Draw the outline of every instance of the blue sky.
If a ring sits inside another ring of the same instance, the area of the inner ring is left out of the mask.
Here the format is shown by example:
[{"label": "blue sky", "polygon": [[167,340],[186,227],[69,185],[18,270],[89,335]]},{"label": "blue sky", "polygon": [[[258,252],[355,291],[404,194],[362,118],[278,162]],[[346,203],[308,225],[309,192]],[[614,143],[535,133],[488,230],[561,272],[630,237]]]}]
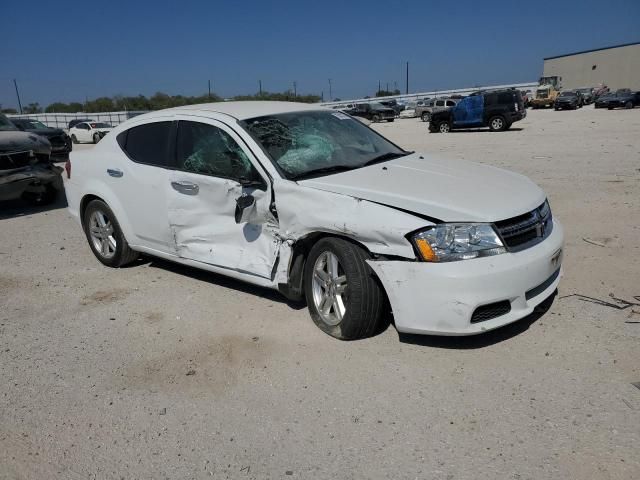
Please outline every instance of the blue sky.
[{"label": "blue sky", "polygon": [[404,89],[404,61],[410,61],[410,92],[502,83],[535,81],[542,73],[542,57],[640,40],[640,0],[527,1],[349,1],[212,1],[95,1],[69,2],[4,0],[0,2],[2,37],[0,44],[0,103],[4,108],[17,106],[12,79],[17,78],[23,103],[38,102],[43,106],[55,101],[82,101],[87,97],[165,93],[194,95],[206,93],[209,78],[220,96],[257,92],[259,78],[267,91],[285,91],[296,80],[299,93],[328,93],[328,78],[332,79],[334,97],[348,98],[373,94],[379,82]]}]

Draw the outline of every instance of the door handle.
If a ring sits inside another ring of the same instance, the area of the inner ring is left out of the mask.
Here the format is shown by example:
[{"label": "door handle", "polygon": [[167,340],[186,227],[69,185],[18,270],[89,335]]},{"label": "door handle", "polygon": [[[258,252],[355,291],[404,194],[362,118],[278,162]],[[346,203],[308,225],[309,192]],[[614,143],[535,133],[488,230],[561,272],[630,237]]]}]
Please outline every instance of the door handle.
[{"label": "door handle", "polygon": [[107,169],[107,173],[112,177],[119,178],[123,176],[123,172],[121,170],[117,169]]},{"label": "door handle", "polygon": [[193,183],[184,181],[179,181],[175,182],[171,182],[172,188],[180,193],[188,195],[197,195],[199,191],[199,186]]}]

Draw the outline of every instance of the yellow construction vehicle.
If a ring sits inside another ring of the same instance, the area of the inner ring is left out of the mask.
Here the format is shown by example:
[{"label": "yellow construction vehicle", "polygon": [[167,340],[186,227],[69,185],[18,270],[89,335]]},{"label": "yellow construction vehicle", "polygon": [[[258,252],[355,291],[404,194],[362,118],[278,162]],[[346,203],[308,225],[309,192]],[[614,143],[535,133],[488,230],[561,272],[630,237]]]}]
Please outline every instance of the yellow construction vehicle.
[{"label": "yellow construction vehicle", "polygon": [[538,108],[553,107],[556,98],[559,94],[562,87],[562,77],[556,76],[543,77],[545,76],[539,78],[539,85],[536,90],[534,98],[529,102],[534,109]]}]

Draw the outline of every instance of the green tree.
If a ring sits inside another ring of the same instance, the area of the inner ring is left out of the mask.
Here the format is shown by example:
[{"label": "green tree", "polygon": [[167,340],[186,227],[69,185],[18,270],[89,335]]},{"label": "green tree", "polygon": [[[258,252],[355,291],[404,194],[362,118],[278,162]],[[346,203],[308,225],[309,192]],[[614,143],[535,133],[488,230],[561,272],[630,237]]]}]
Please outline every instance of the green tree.
[{"label": "green tree", "polygon": [[29,114],[42,113],[42,109],[38,102],[34,102],[36,103],[31,103],[24,107],[23,109],[23,113],[25,114]]}]

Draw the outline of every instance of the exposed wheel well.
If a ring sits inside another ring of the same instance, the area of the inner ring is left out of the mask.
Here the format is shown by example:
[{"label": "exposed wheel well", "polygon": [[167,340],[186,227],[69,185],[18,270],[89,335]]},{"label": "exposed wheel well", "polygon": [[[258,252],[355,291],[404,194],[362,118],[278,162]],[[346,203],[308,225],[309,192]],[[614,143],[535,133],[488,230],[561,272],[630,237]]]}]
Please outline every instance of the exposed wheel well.
[{"label": "exposed wheel well", "polygon": [[297,240],[292,246],[291,258],[288,269],[288,284],[278,284],[279,291],[287,298],[294,301],[300,301],[304,299],[303,275],[306,259],[311,249],[319,240],[330,237],[343,239],[362,248],[370,254],[371,253],[365,246],[351,238],[337,234],[325,232],[313,232]]},{"label": "exposed wheel well", "polygon": [[99,200],[104,202],[105,201],[101,198],[95,195],[89,194],[90,195],[85,195],[82,199],[80,203],[79,213],[81,221],[82,222],[83,222],[84,216],[85,211],[88,204],[93,200]]}]

